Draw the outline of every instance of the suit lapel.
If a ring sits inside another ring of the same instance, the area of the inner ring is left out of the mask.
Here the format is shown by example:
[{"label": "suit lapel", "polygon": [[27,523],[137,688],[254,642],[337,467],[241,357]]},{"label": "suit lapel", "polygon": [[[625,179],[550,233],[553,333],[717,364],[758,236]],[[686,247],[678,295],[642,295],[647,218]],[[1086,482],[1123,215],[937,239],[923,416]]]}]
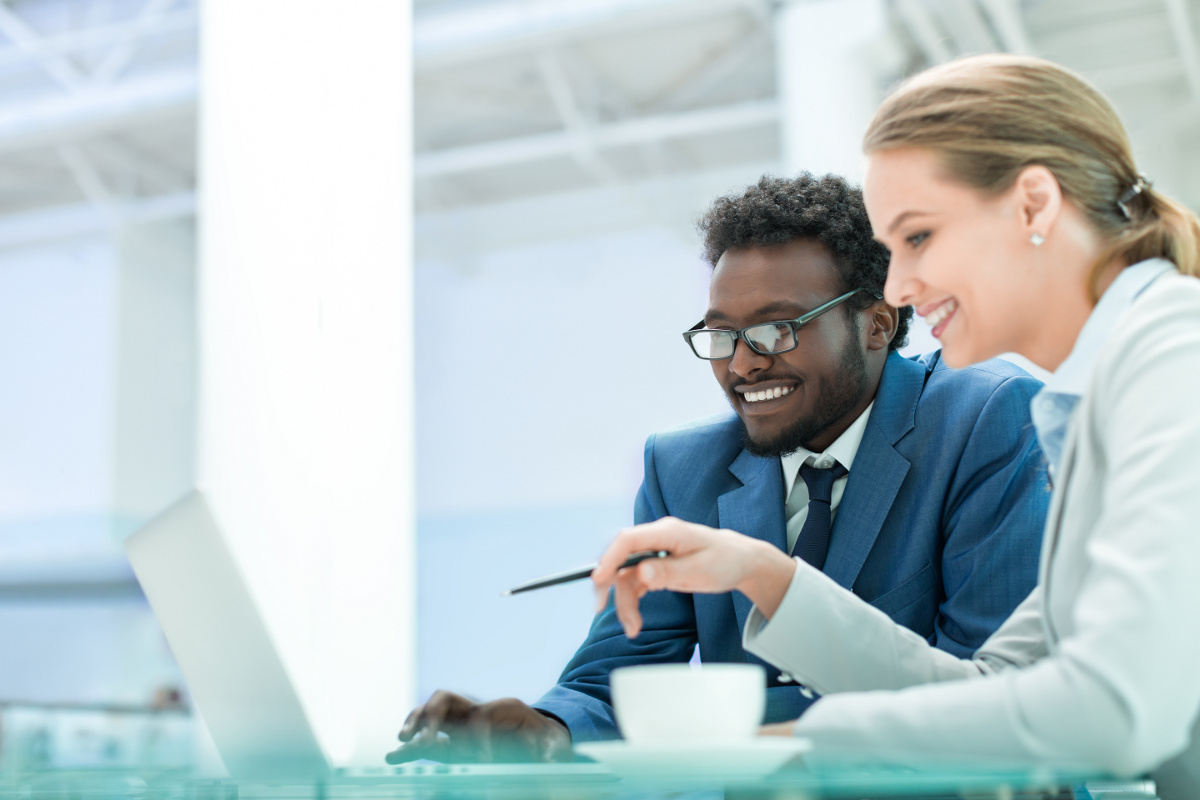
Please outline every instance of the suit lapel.
[{"label": "suit lapel", "polygon": [[910,466],[910,462],[895,450],[894,444],[914,427],[916,407],[924,386],[926,371],[924,365],[892,353],[888,358],[868,423],[848,477],[846,488],[836,512],[824,572],[841,586],[851,589],[882,528]]},{"label": "suit lapel", "polygon": [[[744,449],[728,469],[743,485],[718,497],[718,525],[770,543],[782,550],[786,549],[786,532],[784,514],[783,481],[779,459],[753,456]],[[740,631],[744,626],[752,604],[744,595],[735,591],[732,596]]]}]

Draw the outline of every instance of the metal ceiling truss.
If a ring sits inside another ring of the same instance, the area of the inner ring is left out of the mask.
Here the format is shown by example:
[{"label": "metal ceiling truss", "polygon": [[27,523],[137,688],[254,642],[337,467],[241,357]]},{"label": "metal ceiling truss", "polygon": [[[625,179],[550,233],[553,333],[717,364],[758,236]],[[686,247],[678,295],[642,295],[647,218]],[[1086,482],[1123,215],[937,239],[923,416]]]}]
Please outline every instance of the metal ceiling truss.
[{"label": "metal ceiling truss", "polygon": [[943,63],[960,54],[1002,51],[1021,54],[1034,54],[1034,48],[1023,19],[1020,0],[895,0],[895,9],[928,64]]},{"label": "metal ceiling truss", "polygon": [[[770,48],[770,5],[764,0],[586,0],[572,3],[526,0],[491,4],[483,10],[446,12],[418,17],[413,35],[417,70],[437,73],[437,67],[466,60],[495,58],[534,50],[538,73],[563,130],[477,144],[419,151],[415,157],[414,174],[425,186],[435,178],[569,157],[601,184],[621,183],[622,178],[604,158],[604,150],[633,146],[639,148],[651,173],[662,172],[667,161],[664,142],[736,129],[777,125],[779,114],[774,100],[744,102],[697,109],[707,92]],[[737,24],[732,33],[717,47],[696,54],[695,60],[677,79],[636,106],[614,86],[602,84],[592,68],[570,45],[614,36],[614,32],[670,22],[706,20],[720,15]],[[619,120],[599,122],[601,98]]]},{"label": "metal ceiling truss", "polygon": [[1183,71],[1191,91],[1194,101],[1200,101],[1200,48],[1197,44],[1196,32],[1186,0],[1164,0],[1170,20],[1172,33]]},{"label": "metal ceiling truss", "polygon": [[[775,98],[672,114],[647,117],[595,126],[590,130],[590,144],[598,151],[618,147],[777,124],[779,119],[779,110]],[[573,157],[577,146],[571,135],[565,132],[551,133],[417,154],[414,160],[414,175],[421,179],[526,163],[564,156]]]},{"label": "metal ceiling truss", "polygon": [[[733,131],[768,131],[780,125],[780,111],[761,66],[773,51],[772,11],[780,0],[498,0],[487,3],[445,5],[414,17],[414,64],[425,91],[460,97],[476,72],[523,59],[533,67],[534,84],[511,84],[522,103],[483,104],[510,91],[502,79],[479,83],[480,98],[456,100],[476,116],[452,113],[455,106],[431,105],[430,130],[416,141],[468,141],[456,128],[495,113],[539,114],[543,125],[559,130],[418,152],[413,167],[423,196],[441,197],[452,204],[471,201],[470,173],[568,158],[601,184],[619,183],[612,150],[640,149],[650,175],[687,150],[666,145]],[[30,72],[44,91],[0,107],[0,166],[39,165],[31,174],[58,175],[57,198],[75,192],[85,205],[18,216],[43,236],[57,218],[65,231],[85,230],[103,220],[161,218],[193,209],[194,165],[154,156],[153,136],[140,148],[130,137],[162,125],[171,137],[170,124],[193,125],[199,87],[195,63],[138,60],[142,53],[162,54],[173,42],[195,43],[198,0],[136,0],[129,17],[62,33],[41,35],[20,5],[0,0],[0,36],[13,44],[0,50],[0,79]],[[1186,81],[1191,101],[1186,111],[1168,115],[1173,126],[1194,125],[1200,102],[1200,49],[1194,0],[1139,0],[1107,5],[1056,0],[1043,7],[1024,0],[891,0],[895,16],[926,63],[941,63],[963,53],[997,49],[1015,53],[1125,52],[1112,43],[1137,38],[1137,52],[1087,73],[1107,92]],[[671,62],[635,100],[628,84],[605,78],[590,59],[592,43],[619,42],[621,37],[717,20],[727,21],[726,36],[689,54],[676,43]],[[11,214],[0,226],[0,247],[21,237],[7,224],[19,218]],[[757,80],[754,90],[730,91],[741,80]],[[1038,37],[1030,36],[1029,25],[1036,18]],[[456,175],[469,182],[437,180]]]},{"label": "metal ceiling truss", "polygon": [[[6,0],[0,0],[0,34],[13,44],[0,52],[0,71],[11,74],[29,66],[49,77],[58,91],[45,91],[0,108],[0,156],[19,159],[48,146],[56,153],[67,180],[73,181],[81,198],[93,208],[93,217],[112,227],[130,219],[144,219],[162,213],[162,208],[182,209],[177,192],[193,182],[191,176],[144,158],[118,141],[118,136],[170,118],[193,119],[197,96],[197,72],[194,64],[131,78],[125,74],[144,46],[160,37],[195,31],[197,15],[193,4],[180,9],[180,0],[146,0],[132,18],[52,36],[40,35]],[[9,215],[9,222],[26,221],[36,239],[58,220],[66,232],[88,228],[78,207],[47,211],[48,216]],[[147,184],[167,187],[175,191],[161,198],[124,197],[125,192]],[[79,57],[85,53],[101,53],[90,68],[81,67]],[[10,227],[0,241],[22,239]],[[110,183],[105,180],[97,161],[116,177]]]}]

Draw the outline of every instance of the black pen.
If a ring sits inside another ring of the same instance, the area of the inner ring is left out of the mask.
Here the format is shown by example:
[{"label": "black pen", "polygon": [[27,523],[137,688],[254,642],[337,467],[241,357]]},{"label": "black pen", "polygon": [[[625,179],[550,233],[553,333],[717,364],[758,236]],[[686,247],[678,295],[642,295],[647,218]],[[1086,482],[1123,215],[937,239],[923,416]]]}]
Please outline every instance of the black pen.
[{"label": "black pen", "polygon": [[[502,596],[506,596],[560,584],[588,578],[599,565],[592,565],[565,572],[555,574],[534,580],[502,592]],[[670,556],[669,551],[659,550],[637,552],[630,555],[620,567],[622,569],[635,566],[645,560]]]}]

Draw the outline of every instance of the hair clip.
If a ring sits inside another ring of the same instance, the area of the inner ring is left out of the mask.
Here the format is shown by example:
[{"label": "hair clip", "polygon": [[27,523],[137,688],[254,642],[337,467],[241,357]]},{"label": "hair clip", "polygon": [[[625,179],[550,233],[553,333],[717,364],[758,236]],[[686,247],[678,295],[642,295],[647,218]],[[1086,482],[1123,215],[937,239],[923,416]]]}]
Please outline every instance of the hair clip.
[{"label": "hair clip", "polygon": [[1131,187],[1127,190],[1117,199],[1116,204],[1127,220],[1132,220],[1132,215],[1126,205],[1137,196],[1153,186],[1152,182],[1143,174],[1140,174]]}]

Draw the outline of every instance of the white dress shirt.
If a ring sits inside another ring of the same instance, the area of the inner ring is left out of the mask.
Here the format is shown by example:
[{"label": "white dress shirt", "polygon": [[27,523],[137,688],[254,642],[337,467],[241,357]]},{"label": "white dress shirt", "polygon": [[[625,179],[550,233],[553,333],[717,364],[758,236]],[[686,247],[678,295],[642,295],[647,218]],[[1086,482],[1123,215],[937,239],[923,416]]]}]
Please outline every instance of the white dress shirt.
[{"label": "white dress shirt", "polygon": [[[799,477],[799,470],[805,463],[821,469],[830,469],[838,462],[849,472],[860,445],[873,405],[873,401],[824,452],[815,453],[802,447],[790,454],[781,457],[782,471],[785,483],[785,506],[787,549],[791,552],[807,518],[809,498],[807,483]],[[831,497],[831,522],[834,518],[848,479],[848,474],[834,481]]]}]

